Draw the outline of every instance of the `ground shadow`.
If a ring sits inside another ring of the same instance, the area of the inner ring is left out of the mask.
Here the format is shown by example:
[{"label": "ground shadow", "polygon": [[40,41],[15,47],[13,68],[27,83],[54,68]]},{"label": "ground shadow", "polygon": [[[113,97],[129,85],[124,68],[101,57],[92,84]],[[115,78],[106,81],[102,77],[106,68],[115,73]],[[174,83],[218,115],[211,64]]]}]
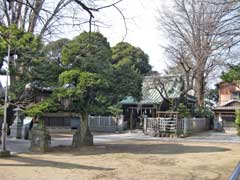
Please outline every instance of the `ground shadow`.
[{"label": "ground shadow", "polygon": [[6,163],[2,164],[0,162],[0,167],[3,166],[9,166],[16,167],[20,166],[25,167],[29,166],[34,167],[51,167],[63,169],[78,169],[91,170],[108,171],[115,170],[112,168],[107,168],[91,166],[76,164],[64,162],[52,161],[40,159],[35,158],[25,157],[13,156],[15,157],[10,158],[11,160],[22,163],[24,164],[8,163],[7,165]]},{"label": "ground shadow", "polygon": [[68,146],[53,147],[51,152],[57,153],[61,153],[65,152],[72,153],[75,155],[92,155],[103,154],[122,153],[145,154],[176,154],[197,153],[210,153],[219,152],[230,151],[231,149],[221,147],[209,146],[196,146],[192,145],[174,144],[142,144],[120,143],[112,143],[110,144],[99,144],[94,146],[79,148],[80,149],[75,149]]}]

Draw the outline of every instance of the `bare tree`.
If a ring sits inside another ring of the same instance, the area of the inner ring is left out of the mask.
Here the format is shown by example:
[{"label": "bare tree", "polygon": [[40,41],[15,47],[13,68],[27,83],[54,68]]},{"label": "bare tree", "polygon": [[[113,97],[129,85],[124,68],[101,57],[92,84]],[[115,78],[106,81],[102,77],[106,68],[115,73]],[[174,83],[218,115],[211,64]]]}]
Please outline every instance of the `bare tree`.
[{"label": "bare tree", "polygon": [[125,19],[123,14],[117,5],[119,3],[124,0],[112,0],[106,1],[102,0],[98,1],[94,0],[59,0],[55,1],[47,0],[0,0],[0,25],[10,26],[10,24],[15,24],[19,28],[23,29],[27,32],[31,32],[37,34],[41,37],[59,32],[65,27],[79,26],[88,22],[90,31],[93,24],[97,26],[100,22],[96,19],[95,21],[95,14],[106,8],[114,7],[119,14],[123,17],[124,25],[125,23]]},{"label": "bare tree", "polygon": [[[204,102],[204,95],[207,79],[212,72],[216,69],[216,67],[223,64],[223,59],[231,46],[239,42],[238,36],[236,36],[236,25],[231,25],[229,23],[233,17],[238,4],[236,1],[227,1],[228,3],[224,3],[226,1],[220,0],[175,0],[171,11],[166,9],[162,12],[159,12],[160,18],[159,17],[160,27],[168,36],[170,42],[166,49],[167,53],[171,55],[170,57],[173,58],[175,65],[180,65],[183,71],[186,73],[187,77],[192,73],[191,80],[188,79],[190,85],[194,85],[194,88],[197,99],[198,106],[203,106]],[[238,17],[234,17],[235,22]]]}]

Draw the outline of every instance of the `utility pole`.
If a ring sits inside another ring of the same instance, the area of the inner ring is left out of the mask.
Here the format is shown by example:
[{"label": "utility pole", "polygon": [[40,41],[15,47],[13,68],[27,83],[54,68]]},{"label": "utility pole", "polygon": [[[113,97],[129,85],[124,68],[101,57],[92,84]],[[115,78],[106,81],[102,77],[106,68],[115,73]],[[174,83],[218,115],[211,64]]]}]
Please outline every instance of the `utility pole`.
[{"label": "utility pole", "polygon": [[9,157],[10,155],[10,150],[9,152],[6,148],[7,129],[7,114],[8,98],[8,86],[9,70],[10,53],[11,48],[10,43],[10,35],[9,37],[8,45],[7,58],[7,62],[6,79],[5,95],[4,108],[4,120],[2,126],[2,150],[0,152],[0,157]]}]

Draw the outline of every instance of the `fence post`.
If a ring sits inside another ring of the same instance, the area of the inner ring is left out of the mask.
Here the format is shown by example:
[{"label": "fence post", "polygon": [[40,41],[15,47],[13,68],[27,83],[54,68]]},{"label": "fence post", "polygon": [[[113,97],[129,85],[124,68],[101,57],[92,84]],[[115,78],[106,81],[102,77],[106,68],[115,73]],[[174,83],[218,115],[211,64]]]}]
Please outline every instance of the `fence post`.
[{"label": "fence post", "polygon": [[101,116],[98,116],[98,126],[100,127]]},{"label": "fence post", "polygon": [[109,119],[108,122],[109,120],[108,125],[110,128],[112,125],[111,120],[112,122],[113,117],[112,119],[112,116],[109,116]]},{"label": "fence post", "polygon": [[147,133],[147,116],[145,115],[143,116],[144,120],[143,130],[144,134]]}]

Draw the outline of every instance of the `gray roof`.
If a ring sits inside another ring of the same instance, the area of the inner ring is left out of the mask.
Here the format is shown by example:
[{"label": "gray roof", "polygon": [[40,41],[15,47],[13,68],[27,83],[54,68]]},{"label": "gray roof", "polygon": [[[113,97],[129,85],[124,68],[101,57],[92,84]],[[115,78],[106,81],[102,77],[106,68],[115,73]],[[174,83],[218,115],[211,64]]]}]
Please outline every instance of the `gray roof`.
[{"label": "gray roof", "polygon": [[145,76],[144,81],[143,79],[142,94],[142,100],[138,103],[143,104],[160,104],[163,100],[163,99],[158,91],[159,90],[163,92],[164,97],[172,98],[171,99],[179,97],[181,90],[183,86],[182,76],[178,75],[173,75],[171,76]]},{"label": "gray roof", "polygon": [[240,109],[240,100],[236,100],[232,99],[234,100],[229,100],[229,101],[221,105],[219,105],[215,107],[214,108],[215,111],[220,110],[236,110]]}]

